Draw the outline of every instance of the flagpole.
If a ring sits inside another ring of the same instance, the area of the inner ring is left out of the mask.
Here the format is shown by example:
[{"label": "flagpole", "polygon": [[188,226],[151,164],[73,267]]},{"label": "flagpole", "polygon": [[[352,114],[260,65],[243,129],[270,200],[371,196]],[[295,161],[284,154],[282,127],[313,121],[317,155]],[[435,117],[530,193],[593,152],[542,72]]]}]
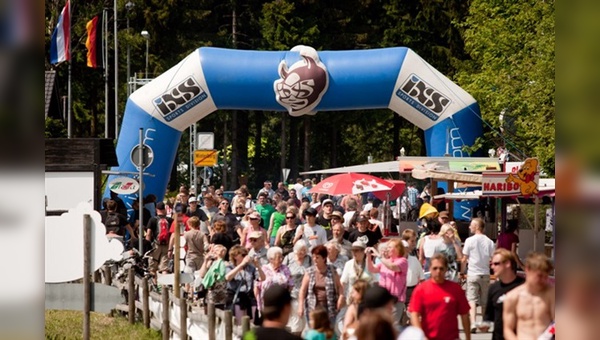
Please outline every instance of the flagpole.
[{"label": "flagpole", "polygon": [[117,24],[117,0],[114,0],[114,85],[115,109],[114,113],[115,119],[115,134],[114,138],[117,139],[118,137],[118,132],[119,128],[118,125],[119,121],[118,114],[118,47]]},{"label": "flagpole", "polygon": [[105,138],[109,138],[109,101],[108,68],[108,38],[107,40],[108,32],[108,20],[107,9],[103,9],[102,32],[102,39],[103,37],[102,46],[102,53],[104,74],[105,88]]},{"label": "flagpole", "polygon": [[[68,91],[67,112],[67,130],[68,138],[72,138],[72,125],[71,121],[72,117],[71,106],[72,102],[71,87],[71,64],[72,66],[71,57],[71,17],[72,9],[70,3],[68,7],[69,27],[69,33],[67,38],[68,40]],[[69,2],[69,0],[66,1]]]}]

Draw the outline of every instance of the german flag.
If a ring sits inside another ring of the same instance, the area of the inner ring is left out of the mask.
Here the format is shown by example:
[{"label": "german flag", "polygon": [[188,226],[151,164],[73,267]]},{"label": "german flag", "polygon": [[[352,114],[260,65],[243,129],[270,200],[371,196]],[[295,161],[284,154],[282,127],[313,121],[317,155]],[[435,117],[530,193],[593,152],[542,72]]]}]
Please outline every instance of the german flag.
[{"label": "german flag", "polygon": [[102,17],[101,15],[97,15],[86,24],[87,34],[86,45],[87,51],[87,66],[94,68],[104,68],[103,53],[103,42]]}]

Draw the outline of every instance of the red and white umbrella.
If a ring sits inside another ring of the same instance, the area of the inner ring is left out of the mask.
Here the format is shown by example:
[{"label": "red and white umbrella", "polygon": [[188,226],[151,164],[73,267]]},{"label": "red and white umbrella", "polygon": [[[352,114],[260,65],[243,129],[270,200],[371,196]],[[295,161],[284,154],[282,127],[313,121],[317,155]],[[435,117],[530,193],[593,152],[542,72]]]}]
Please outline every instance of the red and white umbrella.
[{"label": "red and white umbrella", "polygon": [[310,193],[328,194],[332,196],[352,194],[358,194],[370,192],[389,191],[394,187],[394,184],[375,176],[358,173],[345,173],[327,177],[309,190]]}]

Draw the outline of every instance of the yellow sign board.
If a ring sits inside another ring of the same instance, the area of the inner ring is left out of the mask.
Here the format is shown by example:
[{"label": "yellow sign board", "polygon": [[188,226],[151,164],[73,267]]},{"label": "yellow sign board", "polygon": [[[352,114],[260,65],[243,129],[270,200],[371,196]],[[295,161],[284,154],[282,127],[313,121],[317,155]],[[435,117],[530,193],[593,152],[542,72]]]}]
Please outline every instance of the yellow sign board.
[{"label": "yellow sign board", "polygon": [[218,156],[218,151],[216,150],[195,150],[194,153],[194,165],[197,166],[214,166],[217,164]]}]

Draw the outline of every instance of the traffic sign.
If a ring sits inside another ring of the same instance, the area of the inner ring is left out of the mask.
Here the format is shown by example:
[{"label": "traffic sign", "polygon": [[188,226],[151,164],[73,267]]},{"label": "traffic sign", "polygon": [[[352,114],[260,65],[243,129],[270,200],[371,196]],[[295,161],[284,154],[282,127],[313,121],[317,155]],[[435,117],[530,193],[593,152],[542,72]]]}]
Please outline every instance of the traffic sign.
[{"label": "traffic sign", "polygon": [[194,165],[197,166],[215,166],[217,163],[218,155],[218,151],[216,150],[195,150],[194,153]]},{"label": "traffic sign", "polygon": [[214,149],[214,133],[210,132],[202,132],[197,134],[197,149],[204,150],[209,150]]},{"label": "traffic sign", "polygon": [[200,170],[200,177],[204,180],[208,180],[213,176],[214,172],[212,168],[210,167],[205,167],[201,169]]},{"label": "traffic sign", "polygon": [[[149,146],[144,144],[142,149],[143,155],[143,166],[142,168],[144,169],[151,165],[153,161],[153,151]],[[139,145],[136,145],[132,150],[130,154],[130,159],[133,164],[138,168],[140,167],[139,161],[139,157],[140,149]]]}]

